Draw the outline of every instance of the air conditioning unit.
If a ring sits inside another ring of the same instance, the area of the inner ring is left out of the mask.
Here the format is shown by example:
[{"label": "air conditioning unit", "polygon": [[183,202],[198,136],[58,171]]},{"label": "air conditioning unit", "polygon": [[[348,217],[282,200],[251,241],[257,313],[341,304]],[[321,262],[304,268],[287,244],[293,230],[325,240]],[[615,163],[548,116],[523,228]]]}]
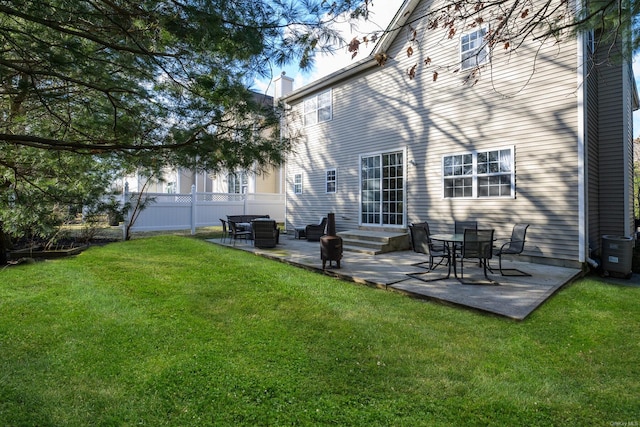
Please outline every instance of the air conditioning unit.
[{"label": "air conditioning unit", "polygon": [[632,274],[632,263],[634,242],[632,237],[609,235],[602,235],[602,265],[605,276],[613,273],[616,275],[621,275],[628,279]]}]

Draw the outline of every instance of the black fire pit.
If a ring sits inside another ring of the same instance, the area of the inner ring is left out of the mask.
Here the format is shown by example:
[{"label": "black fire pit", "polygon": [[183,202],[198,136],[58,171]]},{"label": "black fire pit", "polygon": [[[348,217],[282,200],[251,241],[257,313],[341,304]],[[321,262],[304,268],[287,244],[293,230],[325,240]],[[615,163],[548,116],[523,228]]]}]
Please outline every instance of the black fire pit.
[{"label": "black fire pit", "polygon": [[327,235],[321,237],[320,239],[322,266],[323,270],[325,269],[327,260],[329,262],[329,266],[331,266],[331,262],[335,261],[337,268],[340,268],[340,261],[342,257],[343,247],[342,242],[342,238],[336,235],[335,214],[333,213],[329,213],[327,219],[328,219],[327,226]]}]

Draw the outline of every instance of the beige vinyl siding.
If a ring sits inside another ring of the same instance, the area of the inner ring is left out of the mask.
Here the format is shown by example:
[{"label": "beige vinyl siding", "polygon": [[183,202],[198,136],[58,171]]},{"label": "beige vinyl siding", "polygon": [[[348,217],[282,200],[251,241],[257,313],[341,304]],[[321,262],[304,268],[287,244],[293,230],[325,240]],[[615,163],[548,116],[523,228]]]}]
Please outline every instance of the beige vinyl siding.
[{"label": "beige vinyl siding", "polygon": [[[460,85],[461,77],[455,73],[440,72],[437,81],[433,82],[431,72],[419,73],[415,81],[404,80],[407,87],[416,87],[406,98],[418,95],[418,106],[409,126],[417,128],[424,125],[424,133],[418,144],[410,144],[408,158],[415,157],[419,168],[409,167],[409,217],[411,221],[426,220],[433,222],[436,231],[451,231],[454,219],[477,219],[481,227],[492,227],[500,237],[507,237],[514,222],[530,222],[528,252],[531,256],[544,256],[575,260],[578,256],[577,144],[575,42],[570,42],[560,48],[549,44],[538,53],[534,72],[533,68],[534,48],[525,46],[518,57],[506,58],[498,54],[483,71],[480,82],[473,87]],[[472,150],[499,148],[511,145],[515,147],[516,199],[442,199],[441,159],[443,155]],[[457,39],[441,44],[442,50],[429,54],[432,64],[446,64],[453,52],[457,52]],[[407,45],[404,41],[397,57],[406,70],[415,59],[401,55]],[[428,196],[424,197],[426,187]]]},{"label": "beige vinyl siding", "polygon": [[[550,43],[537,51],[538,45],[524,46],[520,53],[509,58],[497,55],[483,71],[480,81],[475,86],[461,85],[461,74],[453,72],[458,56],[458,37],[448,41],[440,32],[428,32],[420,41],[422,47],[410,58],[406,56],[407,38],[401,33],[387,51],[390,58],[385,67],[375,68],[333,86],[333,120],[303,129],[304,141],[290,161],[287,177],[292,177],[295,170],[305,168],[305,196],[296,202],[294,217],[316,218],[321,212],[336,211],[338,231],[357,227],[359,223],[359,154],[407,148],[406,223],[428,220],[433,232],[452,232],[454,219],[477,219],[482,227],[496,228],[497,237],[508,237],[514,222],[530,223],[526,253],[531,256],[573,261],[578,259],[578,213],[576,63],[575,40],[559,45]],[[444,199],[442,189],[442,156],[476,150],[495,149],[514,146],[516,190],[515,198]],[[331,195],[324,194],[324,170],[335,167],[338,172],[338,192]],[[415,79],[410,80],[406,72],[415,62],[422,64],[428,54],[433,66],[442,67],[435,83],[431,72],[420,65]],[[300,111],[301,101],[293,104],[294,111]],[[413,15],[424,14],[419,8]]]}]

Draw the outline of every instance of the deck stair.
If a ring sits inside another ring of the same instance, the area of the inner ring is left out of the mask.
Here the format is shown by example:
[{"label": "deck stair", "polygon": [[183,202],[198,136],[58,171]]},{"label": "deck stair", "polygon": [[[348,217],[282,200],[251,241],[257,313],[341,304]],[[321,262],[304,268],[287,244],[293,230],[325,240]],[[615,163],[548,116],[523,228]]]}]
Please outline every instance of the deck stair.
[{"label": "deck stair", "polygon": [[384,229],[358,229],[339,232],[336,234],[343,239],[343,250],[347,251],[363,253],[372,255],[408,249],[410,245],[408,233],[403,229],[394,229],[390,230]]}]

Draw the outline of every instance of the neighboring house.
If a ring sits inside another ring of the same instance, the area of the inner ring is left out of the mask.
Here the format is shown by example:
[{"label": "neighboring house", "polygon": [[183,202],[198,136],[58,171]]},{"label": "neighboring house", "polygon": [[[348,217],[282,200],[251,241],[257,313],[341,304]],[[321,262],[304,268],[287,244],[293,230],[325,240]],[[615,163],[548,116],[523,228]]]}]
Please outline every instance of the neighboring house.
[{"label": "neighboring house", "polygon": [[[329,212],[336,212],[337,232],[355,229],[405,231],[411,222],[429,221],[432,232],[452,232],[454,220],[477,219],[481,228],[495,228],[497,237],[508,238],[514,223],[531,223],[524,255],[534,261],[578,267],[599,255],[602,234],[631,236],[634,227],[633,192],[632,111],[638,108],[638,98],[630,63],[607,64],[608,49],[591,51],[593,38],[583,34],[563,42],[520,46],[515,56],[475,56],[481,65],[481,76],[475,85],[463,84],[464,74],[442,69],[435,80],[430,72],[418,72],[413,79],[407,72],[417,60],[407,56],[408,30],[389,32],[380,39],[370,56],[283,97],[290,109],[286,129],[301,136],[300,145],[287,160],[286,175],[287,214],[286,225],[289,229],[314,222]],[[426,53],[420,49],[418,62],[451,64],[451,58],[461,58],[462,69],[467,65],[469,41],[475,37],[482,41],[482,30],[477,27],[448,39],[439,31],[426,32],[420,46],[434,46]],[[391,23],[389,30],[410,21],[415,26],[427,25],[427,19],[417,19],[435,7],[431,1],[406,0]],[[376,54],[389,57],[384,67],[377,64]]]},{"label": "neighboring house", "polygon": [[[154,193],[191,193],[191,187],[195,184],[197,192],[229,193],[243,194],[248,193],[284,193],[284,175],[281,167],[274,167],[259,175],[249,170],[226,171],[215,174],[208,172],[198,171],[187,169],[177,169],[164,168],[161,179],[155,179],[147,185],[147,191]],[[129,183],[129,190],[133,192],[139,191],[148,179],[138,174],[134,174],[123,179]],[[263,94],[254,92],[253,95],[256,100],[265,106],[273,106],[273,97]]]}]

